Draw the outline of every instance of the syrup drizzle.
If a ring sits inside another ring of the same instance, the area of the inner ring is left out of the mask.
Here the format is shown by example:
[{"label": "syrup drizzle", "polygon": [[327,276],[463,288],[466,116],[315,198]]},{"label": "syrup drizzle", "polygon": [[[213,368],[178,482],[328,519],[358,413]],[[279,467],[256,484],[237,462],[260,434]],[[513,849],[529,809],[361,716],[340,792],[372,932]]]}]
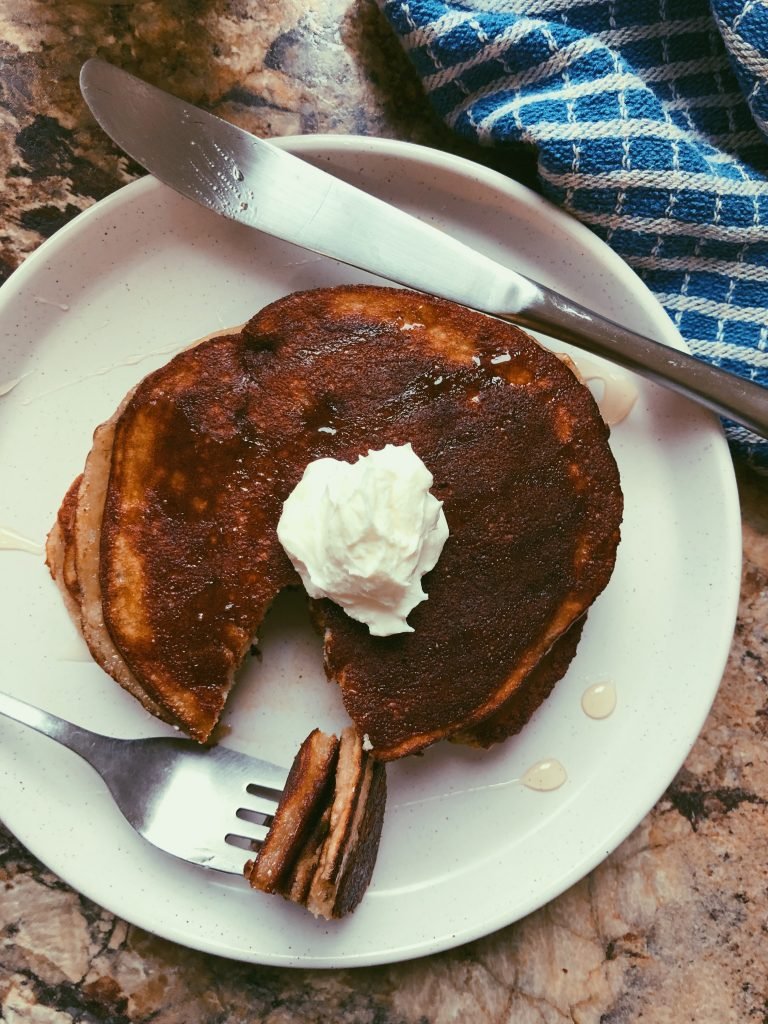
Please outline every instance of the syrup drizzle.
[{"label": "syrup drizzle", "polygon": [[89,663],[93,662],[93,658],[85,642],[78,636],[57,655],[58,661]]},{"label": "syrup drizzle", "polygon": [[400,807],[419,806],[426,803],[474,793],[486,793],[490,791],[520,785],[531,790],[539,792],[546,792],[553,791],[561,787],[567,780],[567,771],[560,761],[554,758],[546,758],[534,763],[524,772],[522,776],[482,786],[470,787],[403,802],[395,806]]},{"label": "syrup drizzle", "polygon": [[123,360],[100,367],[75,379],[64,382],[55,387],[24,399],[21,404],[27,406],[39,400],[80,384],[87,380],[106,375],[119,368],[132,366],[154,356],[175,353],[181,350],[184,346],[177,344],[149,352],[137,353],[128,356]]},{"label": "syrup drizzle", "polygon": [[605,719],[611,715],[616,707],[617,700],[616,687],[612,682],[601,682],[592,685],[585,690],[581,699],[581,705],[584,712],[590,717],[597,720]]},{"label": "syrup drizzle", "polygon": [[33,554],[40,555],[44,553],[44,546],[8,528],[0,527],[0,549],[22,551]]},{"label": "syrup drizzle", "polygon": [[35,296],[34,301],[39,304],[51,306],[57,308],[65,313],[70,310],[70,306],[67,304],[48,299],[42,296]]},{"label": "syrup drizzle", "polygon": [[0,385],[0,397],[7,395],[17,387],[32,371],[28,371],[16,378],[7,381]]},{"label": "syrup drizzle", "polygon": [[523,775],[521,781],[523,785],[530,789],[542,792],[555,790],[564,784],[567,779],[567,773],[563,765],[556,759],[552,758],[539,761],[530,767]]},{"label": "syrup drizzle", "polygon": [[603,419],[608,426],[614,426],[621,422],[628,416],[635,404],[638,393],[637,388],[628,376],[620,371],[606,368],[580,354],[573,361],[581,378],[586,382],[599,381],[603,386],[603,394],[595,399]]}]

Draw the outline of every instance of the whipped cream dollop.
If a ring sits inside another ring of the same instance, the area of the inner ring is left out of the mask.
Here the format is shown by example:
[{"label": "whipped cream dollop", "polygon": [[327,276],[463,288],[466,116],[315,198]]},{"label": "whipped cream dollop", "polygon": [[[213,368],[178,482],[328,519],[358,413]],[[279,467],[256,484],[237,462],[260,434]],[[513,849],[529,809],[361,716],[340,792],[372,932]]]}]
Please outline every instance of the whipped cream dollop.
[{"label": "whipped cream dollop", "polygon": [[436,565],[449,532],[442,505],[429,491],[434,478],[410,444],[398,446],[389,445],[349,463],[326,457],[309,463],[302,478],[284,504],[277,530],[278,538],[301,577],[308,594],[314,598],[327,597],[339,604],[351,617],[366,624],[374,637],[414,631],[405,619],[415,606],[427,598],[421,586],[421,577]]}]

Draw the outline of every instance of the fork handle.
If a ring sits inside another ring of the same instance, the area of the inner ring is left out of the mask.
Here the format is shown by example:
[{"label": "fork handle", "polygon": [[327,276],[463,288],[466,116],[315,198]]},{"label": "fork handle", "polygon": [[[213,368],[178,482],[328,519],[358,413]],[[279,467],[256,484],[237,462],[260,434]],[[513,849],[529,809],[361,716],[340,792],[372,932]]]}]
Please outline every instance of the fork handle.
[{"label": "fork handle", "polygon": [[4,693],[0,693],[0,714],[17,722],[26,725],[56,741],[78,754],[91,764],[94,764],[97,749],[102,737],[85,729]]}]

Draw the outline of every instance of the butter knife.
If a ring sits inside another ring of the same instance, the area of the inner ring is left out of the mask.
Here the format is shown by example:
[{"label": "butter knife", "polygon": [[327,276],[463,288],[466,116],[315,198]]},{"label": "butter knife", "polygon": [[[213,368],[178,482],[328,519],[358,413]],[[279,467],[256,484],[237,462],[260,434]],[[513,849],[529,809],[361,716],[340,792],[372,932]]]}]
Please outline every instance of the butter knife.
[{"label": "butter knife", "polygon": [[172,189],[222,215],[312,251],[375,274],[394,283],[442,297],[573,344],[676,391],[764,437],[768,437],[768,389],[628,329],[472,249],[447,234],[227,122],[181,100],[104,61],[93,58],[83,65],[79,79],[83,97],[102,128],[126,153]]}]

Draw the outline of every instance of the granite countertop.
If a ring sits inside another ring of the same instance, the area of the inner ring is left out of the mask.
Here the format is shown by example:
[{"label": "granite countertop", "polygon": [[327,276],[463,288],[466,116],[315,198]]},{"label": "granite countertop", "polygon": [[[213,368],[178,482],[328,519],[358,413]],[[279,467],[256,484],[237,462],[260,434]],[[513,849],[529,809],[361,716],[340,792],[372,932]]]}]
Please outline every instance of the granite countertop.
[{"label": "granite countertop", "polygon": [[[73,891],[33,858],[7,830],[0,829],[0,870],[5,885],[0,904],[0,1021],[63,1024],[78,1022],[264,1022],[280,1024],[303,1021],[518,1024],[597,1024],[768,1021],[768,758],[765,741],[768,730],[768,484],[737,464],[743,512],[744,570],[738,624],[722,686],[698,741],[668,791],[630,837],[588,877],[527,919],[456,950],[404,964],[353,970],[304,971],[242,965],[185,949],[127,924]],[[1,233],[0,274],[3,280],[46,238],[78,213],[141,172],[100,133],[78,97],[77,74],[84,59],[98,54],[261,135],[326,132],[396,137],[462,153],[532,184],[531,161],[524,153],[493,154],[458,143],[435,119],[398,44],[370,0],[132,0],[47,3],[42,0],[0,2]]]}]

